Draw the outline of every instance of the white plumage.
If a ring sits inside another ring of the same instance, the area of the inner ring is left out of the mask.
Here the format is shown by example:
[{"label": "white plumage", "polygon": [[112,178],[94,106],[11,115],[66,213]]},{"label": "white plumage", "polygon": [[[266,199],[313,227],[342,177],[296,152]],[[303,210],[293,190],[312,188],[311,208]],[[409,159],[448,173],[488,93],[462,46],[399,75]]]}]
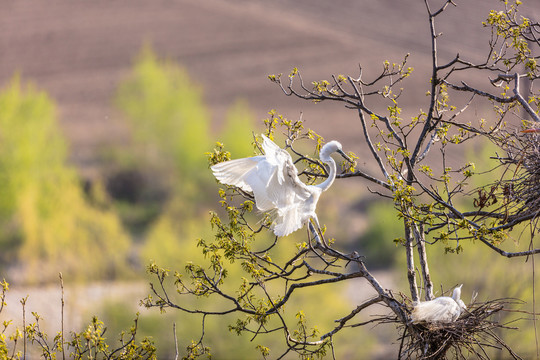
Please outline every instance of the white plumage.
[{"label": "white plumage", "polygon": [[319,185],[307,185],[300,181],[297,170],[288,152],[280,148],[266,136],[262,135],[264,155],[232,160],[214,165],[211,168],[215,176],[221,183],[238,187],[244,191],[254,193],[256,207],[261,211],[266,212],[270,211],[273,217],[272,229],[277,236],[285,236],[299,229],[312,218],[319,228],[318,220],[315,211],[317,202],[321,193],[330,187],[336,177],[336,162],[329,156],[334,152],[338,152],[348,160],[352,161],[343,153],[341,144],[335,140],[324,145],[320,152],[320,160],[329,165],[329,177]]},{"label": "white plumage", "polygon": [[462,284],[453,289],[452,297],[439,297],[433,300],[422,302],[420,302],[414,306],[411,316],[414,323],[423,321],[430,322],[453,322],[457,320],[462,312],[466,309],[466,304],[460,299]]}]

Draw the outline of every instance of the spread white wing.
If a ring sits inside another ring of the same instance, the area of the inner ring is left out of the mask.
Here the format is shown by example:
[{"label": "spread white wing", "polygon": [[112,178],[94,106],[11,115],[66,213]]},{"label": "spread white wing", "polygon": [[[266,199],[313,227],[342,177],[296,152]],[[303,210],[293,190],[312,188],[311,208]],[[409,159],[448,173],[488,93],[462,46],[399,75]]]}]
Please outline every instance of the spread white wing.
[{"label": "spread white wing", "polygon": [[215,176],[221,183],[238,187],[254,194],[256,206],[261,211],[271,211],[274,218],[273,230],[277,236],[285,236],[302,227],[306,217],[306,201],[312,195],[310,190],[298,177],[298,172],[289,153],[279,147],[263,134],[263,149],[266,155],[233,160],[218,164],[211,167]]},{"label": "spread white wing", "polygon": [[211,168],[215,177],[222,183],[224,184],[238,187],[247,192],[252,192],[252,188],[245,180],[248,173],[254,170],[260,161],[264,160],[264,156],[256,156],[256,157],[237,159],[224,162],[214,165]]}]

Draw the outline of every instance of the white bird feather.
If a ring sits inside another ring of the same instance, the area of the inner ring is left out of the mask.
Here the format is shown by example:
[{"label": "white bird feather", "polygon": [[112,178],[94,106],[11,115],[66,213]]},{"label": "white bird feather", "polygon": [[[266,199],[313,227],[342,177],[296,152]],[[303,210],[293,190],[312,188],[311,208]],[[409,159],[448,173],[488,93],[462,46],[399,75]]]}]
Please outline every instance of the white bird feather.
[{"label": "white bird feather", "polygon": [[447,323],[456,321],[464,310],[467,308],[464,302],[460,299],[462,284],[454,288],[452,297],[445,296],[436,298],[437,299],[417,303],[414,307],[411,315],[412,321],[415,323],[423,321],[428,322],[440,322]]},{"label": "white bird feather", "polygon": [[285,236],[299,229],[312,218],[319,227],[318,220],[315,211],[320,194],[333,184],[336,174],[336,163],[329,155],[334,152],[338,152],[348,160],[352,161],[343,153],[340,142],[332,141],[324,145],[320,153],[320,160],[329,165],[329,177],[319,185],[306,185],[299,179],[297,170],[289,153],[279,147],[267,137],[262,134],[264,155],[232,160],[217,164],[211,167],[215,177],[224,184],[238,187],[244,191],[254,193],[256,207],[261,211],[270,212],[273,217],[272,229],[277,236]]}]

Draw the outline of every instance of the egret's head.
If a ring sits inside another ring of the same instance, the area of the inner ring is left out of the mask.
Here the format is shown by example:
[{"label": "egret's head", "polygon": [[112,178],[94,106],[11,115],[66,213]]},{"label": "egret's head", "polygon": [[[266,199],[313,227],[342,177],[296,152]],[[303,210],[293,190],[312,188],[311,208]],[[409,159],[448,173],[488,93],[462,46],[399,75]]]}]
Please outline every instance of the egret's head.
[{"label": "egret's head", "polygon": [[452,297],[457,303],[459,299],[460,301],[461,293],[461,289],[463,285],[464,284],[460,284],[460,285],[455,288],[454,288],[453,292]]},{"label": "egret's head", "polygon": [[342,145],[337,141],[333,140],[325,144],[322,148],[320,152],[320,159],[323,161],[329,159],[331,154],[335,152],[337,152],[341,155],[347,160],[351,162],[353,161],[342,151]]}]

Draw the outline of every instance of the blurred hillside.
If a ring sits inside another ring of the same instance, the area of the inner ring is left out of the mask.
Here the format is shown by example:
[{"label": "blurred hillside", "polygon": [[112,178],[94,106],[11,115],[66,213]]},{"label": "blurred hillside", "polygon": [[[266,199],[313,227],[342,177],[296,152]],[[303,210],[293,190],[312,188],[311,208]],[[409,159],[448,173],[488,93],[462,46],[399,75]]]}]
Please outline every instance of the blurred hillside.
[{"label": "blurred hillside", "polygon": [[[423,106],[430,56],[427,20],[423,1],[365,1],[343,0],[329,2],[302,0],[295,1],[283,0],[268,2],[247,0],[157,1],[118,1],[68,2],[64,1],[20,2],[0,0],[0,83],[5,84],[16,71],[47,92],[58,103],[62,127],[71,143],[71,158],[89,175],[97,164],[96,149],[104,144],[126,141],[126,127],[114,109],[111,100],[120,81],[127,76],[135,57],[145,42],[150,42],[158,55],[180,63],[203,88],[205,102],[210,108],[214,128],[219,128],[227,108],[238,98],[247,99],[257,120],[264,118],[268,110],[275,108],[287,117],[296,118],[302,113],[308,124],[328,139],[337,138],[352,150],[362,149],[355,142],[355,133],[349,130],[347,119],[354,119],[354,113],[330,104],[318,106],[285,97],[276,86],[267,81],[266,76],[273,73],[287,73],[296,65],[303,73],[306,81],[326,78],[335,73],[356,74],[361,63],[366,77],[380,69],[382,61],[400,62],[406,53],[411,53],[409,65],[415,67],[415,72],[405,85],[413,90],[401,99],[405,116]],[[473,59],[484,50],[490,33],[480,25],[491,8],[500,4],[494,0],[459,1],[459,7],[450,9],[439,21],[439,31],[444,33],[440,43],[442,58],[450,59],[457,53]]]}]

